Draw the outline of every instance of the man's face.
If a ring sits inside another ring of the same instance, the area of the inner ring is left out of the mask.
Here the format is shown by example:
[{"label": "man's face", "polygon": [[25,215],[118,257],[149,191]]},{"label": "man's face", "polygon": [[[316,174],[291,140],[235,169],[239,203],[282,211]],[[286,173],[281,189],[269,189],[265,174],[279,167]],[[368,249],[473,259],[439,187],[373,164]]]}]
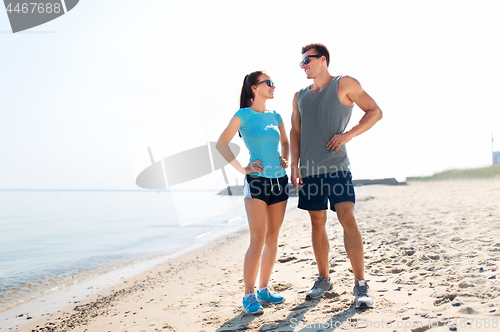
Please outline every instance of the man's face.
[{"label": "man's face", "polygon": [[302,55],[302,60],[303,62],[301,68],[305,71],[307,79],[313,79],[317,76],[320,71],[322,61],[323,57],[313,57],[317,55],[316,51],[314,49],[310,49]]}]

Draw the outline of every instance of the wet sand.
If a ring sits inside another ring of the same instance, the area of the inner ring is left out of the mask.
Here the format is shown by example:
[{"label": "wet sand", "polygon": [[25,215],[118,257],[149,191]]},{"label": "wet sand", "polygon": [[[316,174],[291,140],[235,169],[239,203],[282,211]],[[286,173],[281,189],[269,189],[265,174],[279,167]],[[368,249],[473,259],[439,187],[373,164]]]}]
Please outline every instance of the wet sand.
[{"label": "wet sand", "polygon": [[317,274],[310,238],[310,224],[307,212],[296,209],[287,212],[280,237],[279,249],[271,286],[287,298],[282,304],[265,306],[263,315],[253,316],[242,312],[241,298],[243,294],[242,263],[248,244],[248,234],[246,230],[228,235],[192,252],[156,267],[144,274],[126,281],[62,312],[46,317],[32,317],[33,324],[19,331],[198,331],[324,331],[361,329],[365,331],[449,331],[452,323],[458,330],[485,331],[500,330],[500,286],[498,269],[500,254],[500,179],[429,182],[413,182],[406,186],[373,186],[357,187],[356,215],[365,243],[365,257],[366,275],[376,303],[373,309],[354,309],[352,289],[353,277],[343,246],[342,229],[334,213],[328,213],[328,231],[330,242],[330,269],[335,291],[326,293],[321,299],[306,301],[305,296]]}]

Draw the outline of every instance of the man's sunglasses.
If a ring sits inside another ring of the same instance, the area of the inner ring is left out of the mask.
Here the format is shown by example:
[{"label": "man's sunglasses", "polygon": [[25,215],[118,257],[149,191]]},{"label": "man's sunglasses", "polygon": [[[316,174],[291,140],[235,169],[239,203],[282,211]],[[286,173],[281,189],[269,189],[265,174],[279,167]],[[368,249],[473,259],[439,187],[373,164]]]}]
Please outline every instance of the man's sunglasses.
[{"label": "man's sunglasses", "polygon": [[273,87],[274,86],[274,82],[270,80],[265,80],[260,82],[259,82],[255,84],[254,85],[256,86],[262,83],[268,83],[266,84],[270,87]]},{"label": "man's sunglasses", "polygon": [[307,56],[301,61],[299,65],[301,69],[304,65],[305,65],[309,64],[310,60],[311,57],[318,58],[322,57],[324,55],[309,55]]}]

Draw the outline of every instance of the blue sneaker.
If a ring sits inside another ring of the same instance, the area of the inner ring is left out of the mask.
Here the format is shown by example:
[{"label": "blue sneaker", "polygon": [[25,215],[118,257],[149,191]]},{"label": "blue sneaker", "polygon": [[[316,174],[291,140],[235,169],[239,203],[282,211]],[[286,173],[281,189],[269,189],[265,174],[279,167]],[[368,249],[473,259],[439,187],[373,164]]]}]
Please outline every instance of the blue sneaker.
[{"label": "blue sneaker", "polygon": [[259,303],[254,293],[250,293],[252,294],[247,298],[243,298],[243,309],[245,313],[258,314],[264,313],[263,312],[263,308]]},{"label": "blue sneaker", "polygon": [[268,304],[266,303],[277,304],[283,302],[285,298],[281,295],[275,293],[271,293],[267,287],[265,289],[261,291],[257,290],[257,301],[260,303]]}]

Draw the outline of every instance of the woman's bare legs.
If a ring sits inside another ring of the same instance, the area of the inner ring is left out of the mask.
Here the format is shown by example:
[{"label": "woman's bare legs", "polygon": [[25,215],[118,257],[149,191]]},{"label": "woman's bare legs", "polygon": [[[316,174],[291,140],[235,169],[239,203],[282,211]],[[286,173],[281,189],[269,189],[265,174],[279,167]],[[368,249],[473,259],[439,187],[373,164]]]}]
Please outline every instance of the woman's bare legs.
[{"label": "woman's bare legs", "polygon": [[244,277],[245,295],[254,291],[256,280],[259,270],[259,265],[261,265],[260,280],[259,284],[260,288],[266,287],[270,279],[277,253],[279,231],[283,222],[287,201],[282,202],[268,206],[264,201],[258,199],[246,198],[245,203],[249,226],[250,236],[250,244],[245,256],[243,273]]},{"label": "woman's bare legs", "polygon": [[287,203],[287,200],[279,203],[267,206],[267,230],[265,238],[265,242],[261,260],[259,288],[267,287],[273,270],[277,254],[279,232],[283,222]]},{"label": "woman's bare legs", "polygon": [[267,225],[267,217],[266,213],[267,205],[264,201],[253,198],[245,198],[245,206],[248,220],[250,236],[250,244],[244,259],[244,266],[243,270],[244,278],[245,294],[249,294],[250,292],[254,292],[255,284],[259,268],[259,263],[263,247],[264,247],[265,237]]}]

